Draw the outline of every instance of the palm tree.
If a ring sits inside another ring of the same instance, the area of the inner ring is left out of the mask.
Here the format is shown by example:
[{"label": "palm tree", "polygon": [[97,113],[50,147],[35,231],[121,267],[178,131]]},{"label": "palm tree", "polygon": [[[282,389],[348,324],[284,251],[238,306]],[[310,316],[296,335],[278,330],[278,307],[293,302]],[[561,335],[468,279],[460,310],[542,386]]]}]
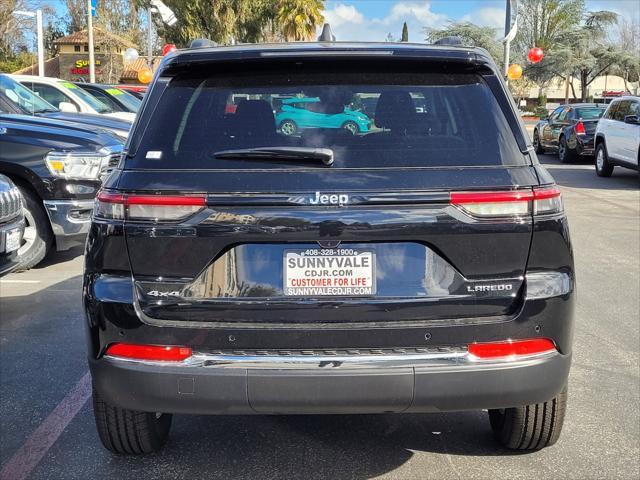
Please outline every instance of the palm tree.
[{"label": "palm tree", "polygon": [[324,16],[321,14],[324,9],[324,0],[279,0],[276,22],[286,41],[308,41],[314,39],[317,27],[324,22]]}]

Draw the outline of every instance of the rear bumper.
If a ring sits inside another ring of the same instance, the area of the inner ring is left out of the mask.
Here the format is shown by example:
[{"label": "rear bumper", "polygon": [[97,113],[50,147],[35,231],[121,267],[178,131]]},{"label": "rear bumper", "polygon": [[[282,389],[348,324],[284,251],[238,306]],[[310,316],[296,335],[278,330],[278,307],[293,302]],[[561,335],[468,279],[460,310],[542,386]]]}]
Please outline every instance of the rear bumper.
[{"label": "rear bumper", "polygon": [[585,156],[593,156],[595,153],[595,143],[593,135],[583,135],[581,136],[576,136],[577,139],[576,144],[576,151],[578,155]]},{"label": "rear bumper", "polygon": [[164,365],[104,357],[89,361],[94,383],[101,395],[110,403],[130,409],[168,413],[211,414],[313,414],[409,412],[437,412],[510,407],[543,402],[556,396],[566,384],[572,356],[554,352],[515,361],[469,362],[463,355],[435,354],[419,357],[409,355],[386,359],[374,356],[353,362],[329,361],[319,357],[309,357],[302,363],[276,357],[229,357],[197,362],[190,365]]},{"label": "rear bumper", "polygon": [[93,207],[93,200],[45,200],[43,203],[48,214],[52,228],[56,241],[56,249],[59,251],[67,250],[73,246],[83,244],[90,227],[91,218],[91,214]]}]

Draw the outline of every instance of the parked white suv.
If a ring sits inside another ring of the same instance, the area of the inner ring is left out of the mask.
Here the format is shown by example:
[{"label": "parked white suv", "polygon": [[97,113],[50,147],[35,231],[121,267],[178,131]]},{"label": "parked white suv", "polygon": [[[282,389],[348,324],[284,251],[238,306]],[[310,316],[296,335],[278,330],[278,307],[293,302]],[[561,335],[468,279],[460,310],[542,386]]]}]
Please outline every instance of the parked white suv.
[{"label": "parked white suv", "polygon": [[619,166],[639,170],[640,144],[640,97],[634,96],[626,96],[613,100],[597,125],[595,142],[596,146],[596,172],[599,176],[606,177],[611,176],[614,166]]},{"label": "parked white suv", "polygon": [[42,98],[65,112],[75,112],[106,115],[130,121],[135,120],[135,114],[130,112],[116,112],[109,106],[99,100],[83,89],[72,83],[61,79],[49,77],[42,77],[27,75],[11,75],[12,78],[36,93]]}]

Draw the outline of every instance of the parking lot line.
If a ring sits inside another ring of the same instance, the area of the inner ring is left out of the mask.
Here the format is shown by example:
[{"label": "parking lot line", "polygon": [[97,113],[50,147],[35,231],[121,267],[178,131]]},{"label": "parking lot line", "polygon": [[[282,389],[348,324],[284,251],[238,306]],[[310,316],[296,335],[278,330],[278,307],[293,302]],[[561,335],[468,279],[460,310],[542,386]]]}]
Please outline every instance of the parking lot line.
[{"label": "parking lot line", "polygon": [[22,480],[26,479],[72,420],[91,396],[91,378],[88,371],[83,376],[48,416],[27,439],[0,471],[0,480]]},{"label": "parking lot line", "polygon": [[41,283],[41,280],[25,280],[5,279],[0,279],[0,283],[12,284],[34,284]]}]

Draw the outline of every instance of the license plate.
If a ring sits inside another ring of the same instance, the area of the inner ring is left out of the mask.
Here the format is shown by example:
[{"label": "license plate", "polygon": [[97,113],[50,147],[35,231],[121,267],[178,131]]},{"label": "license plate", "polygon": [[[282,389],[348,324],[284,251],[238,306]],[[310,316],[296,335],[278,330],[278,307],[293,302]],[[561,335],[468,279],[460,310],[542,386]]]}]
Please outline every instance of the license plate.
[{"label": "license plate", "polygon": [[5,242],[5,251],[8,253],[16,250],[20,247],[21,237],[21,229],[12,229],[6,233]]},{"label": "license plate", "polygon": [[308,297],[323,296],[370,296],[376,294],[375,269],[375,251],[369,250],[342,248],[324,249],[319,248],[303,250],[286,250],[284,256],[284,294],[288,296],[304,296]]}]

